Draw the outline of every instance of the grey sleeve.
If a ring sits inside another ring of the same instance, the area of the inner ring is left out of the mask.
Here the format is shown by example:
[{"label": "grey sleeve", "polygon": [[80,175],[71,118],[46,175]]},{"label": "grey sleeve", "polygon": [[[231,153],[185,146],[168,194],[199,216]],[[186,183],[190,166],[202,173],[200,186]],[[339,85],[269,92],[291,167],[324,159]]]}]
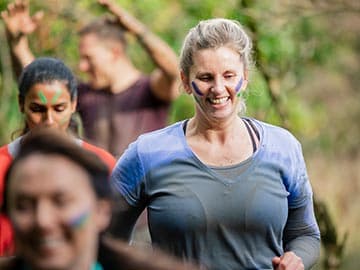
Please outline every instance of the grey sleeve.
[{"label": "grey sleeve", "polygon": [[284,249],[286,251],[292,251],[298,256],[302,259],[305,269],[310,269],[317,261],[320,255],[320,232],[314,215],[313,204],[311,197],[309,197],[306,204],[300,207],[293,209],[289,207],[289,212],[287,224],[286,224],[283,237]]},{"label": "grey sleeve", "polygon": [[137,220],[144,208],[136,208],[130,205],[125,199],[125,198],[120,195],[115,198],[113,207],[112,212],[112,217],[110,225],[107,230],[108,234],[115,238],[119,238],[125,241],[130,242],[134,227]]}]

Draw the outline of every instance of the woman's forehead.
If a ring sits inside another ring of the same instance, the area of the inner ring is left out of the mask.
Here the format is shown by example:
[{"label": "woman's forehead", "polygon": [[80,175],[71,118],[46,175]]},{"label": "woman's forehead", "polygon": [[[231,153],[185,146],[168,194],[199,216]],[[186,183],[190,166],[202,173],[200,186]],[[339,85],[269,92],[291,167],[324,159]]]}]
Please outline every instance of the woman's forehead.
[{"label": "woman's forehead", "polygon": [[203,49],[196,52],[193,56],[193,65],[190,70],[203,70],[205,71],[209,69],[236,69],[243,68],[243,62],[239,54],[234,50],[230,48],[226,47],[221,47],[219,48]]},{"label": "woman's forehead", "polygon": [[37,191],[43,191],[55,189],[60,189],[71,192],[81,189],[83,190],[90,186],[89,183],[89,176],[84,169],[72,161],[60,155],[51,155],[41,154],[32,154],[20,161],[16,164],[10,177],[10,188],[12,191],[19,190],[26,190],[34,192]]},{"label": "woman's forehead", "polygon": [[71,101],[71,97],[70,92],[65,83],[57,81],[53,81],[55,82],[45,83],[37,83],[31,86],[26,96],[27,99],[39,99],[40,102],[44,104],[47,103],[55,104],[59,100]]}]

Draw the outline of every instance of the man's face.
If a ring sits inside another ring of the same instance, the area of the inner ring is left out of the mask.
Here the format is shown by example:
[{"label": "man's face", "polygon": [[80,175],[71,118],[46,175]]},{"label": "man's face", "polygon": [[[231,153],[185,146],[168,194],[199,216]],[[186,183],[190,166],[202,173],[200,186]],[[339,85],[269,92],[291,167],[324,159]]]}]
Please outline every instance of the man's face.
[{"label": "man's face", "polygon": [[111,87],[111,78],[113,75],[113,64],[116,58],[110,45],[104,42],[99,40],[95,34],[86,34],[80,37],[79,50],[80,57],[79,66],[79,70],[87,74],[90,85],[97,89]]}]

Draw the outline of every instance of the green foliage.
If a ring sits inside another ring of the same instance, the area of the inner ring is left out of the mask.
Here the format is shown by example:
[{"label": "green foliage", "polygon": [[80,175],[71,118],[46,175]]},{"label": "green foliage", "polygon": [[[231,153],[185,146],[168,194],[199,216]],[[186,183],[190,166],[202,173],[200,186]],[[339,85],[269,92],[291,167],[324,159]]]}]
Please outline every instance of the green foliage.
[{"label": "green foliage", "polygon": [[259,39],[258,44],[259,52],[261,56],[260,60],[261,60],[264,65],[268,66],[271,70],[274,76],[282,74],[286,72],[293,61],[288,61],[294,59],[296,53],[295,46],[295,40],[291,38],[291,34],[287,31],[276,31],[266,28],[260,30],[261,35],[261,39]]},{"label": "green foliage", "polygon": [[193,116],[194,110],[194,103],[193,98],[188,95],[184,94],[181,94],[179,98],[173,103],[169,117],[168,123],[173,123],[182,120],[187,119]]},{"label": "green foliage", "polygon": [[[10,92],[11,94],[7,99],[7,103],[1,100],[0,123],[2,127],[0,129],[0,136],[1,140],[0,141],[1,145],[8,143],[14,138],[11,137],[22,129],[22,119],[17,103],[17,94],[16,85],[14,84]],[[2,82],[0,79],[0,86]],[[8,128],[11,127],[11,129]]]}]

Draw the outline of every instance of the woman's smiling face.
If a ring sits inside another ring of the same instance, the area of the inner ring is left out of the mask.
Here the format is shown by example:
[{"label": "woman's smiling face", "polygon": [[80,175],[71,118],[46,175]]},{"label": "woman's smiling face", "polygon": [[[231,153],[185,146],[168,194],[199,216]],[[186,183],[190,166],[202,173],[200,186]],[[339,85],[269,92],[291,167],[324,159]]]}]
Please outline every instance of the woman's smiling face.
[{"label": "woman's smiling face", "polygon": [[194,53],[193,58],[193,65],[190,69],[188,78],[182,74],[183,84],[188,94],[193,94],[196,102],[196,113],[211,121],[220,121],[228,118],[237,115],[239,99],[238,94],[245,89],[247,83],[243,63],[238,53],[232,49],[224,47],[213,49],[203,49]]},{"label": "woman's smiling face", "polygon": [[83,260],[93,262],[96,252],[98,235],[107,223],[104,219],[104,215],[100,214],[99,202],[91,185],[88,173],[81,167],[72,161],[62,156],[53,154],[41,154],[35,153],[25,158],[17,164],[9,178],[8,213],[14,228],[17,253],[25,259],[33,269],[81,269],[85,269]]}]

